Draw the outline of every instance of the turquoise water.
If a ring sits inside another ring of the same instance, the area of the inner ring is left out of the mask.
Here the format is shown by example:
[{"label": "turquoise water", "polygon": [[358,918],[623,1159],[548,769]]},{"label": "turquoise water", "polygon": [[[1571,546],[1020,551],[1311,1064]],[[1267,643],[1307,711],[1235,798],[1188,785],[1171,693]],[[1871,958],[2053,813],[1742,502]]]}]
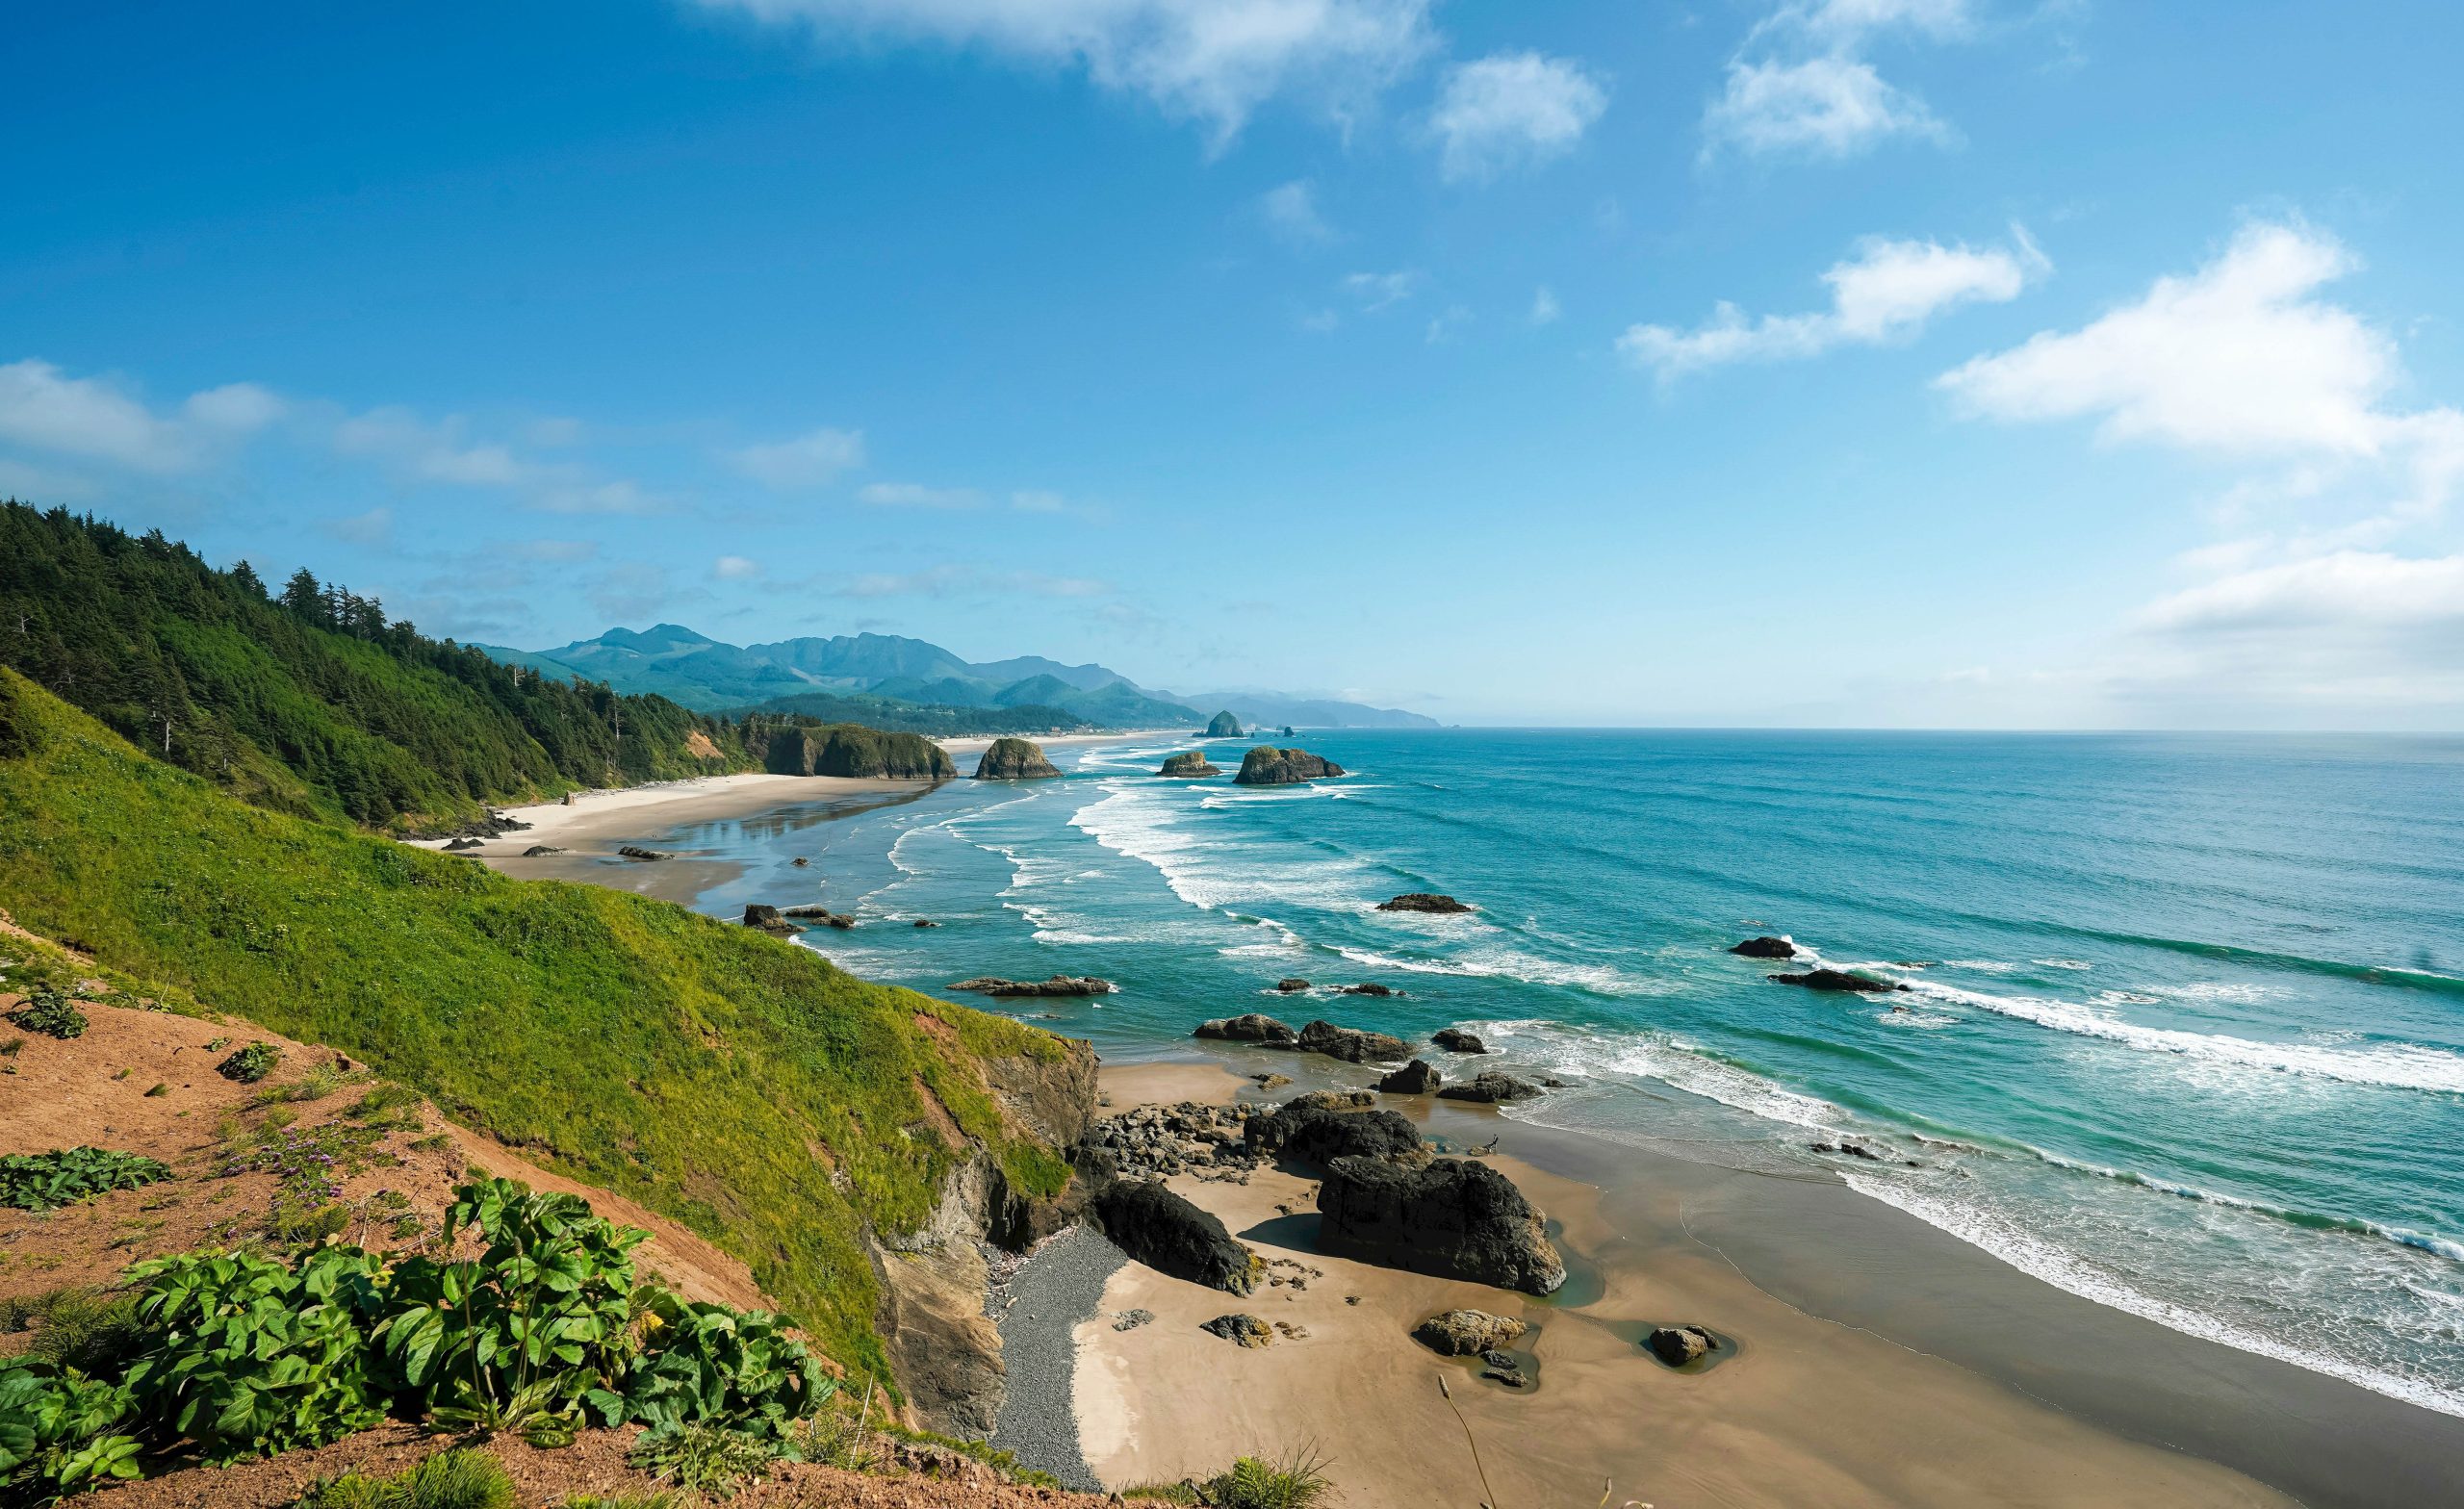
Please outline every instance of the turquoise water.
[{"label": "turquoise water", "polygon": [[[967,974],[1099,973],[1122,987],[1100,1001],[1027,1005],[1114,1054],[1180,1044],[1197,1019],[1255,1009],[1424,1036],[1449,1023],[1474,1024],[1513,1063],[1561,1074],[1575,1087],[1515,1114],[1696,1158],[1758,1168],[1821,1168],[2059,1287],[2182,1329],[2464,1416],[2464,740],[2230,737],[1477,731],[1314,734],[1301,741],[1356,772],[1311,787],[1257,790],[1147,775],[1181,742],[1055,749],[1067,780],[994,787],[963,782],[834,824],[710,834],[753,868],[702,905],[824,898],[867,925],[808,940],[857,972],[934,988]],[[1913,987],[1888,999],[1820,995],[1773,985],[1727,945],[1762,931],[1788,935],[1830,964],[1876,969]],[[1272,998],[1281,976],[1390,983],[1403,999]],[[1387,895],[1444,890],[1482,908],[1462,919],[1374,912]],[[1844,1132],[1893,1161],[1872,1164],[1809,1149]]]}]

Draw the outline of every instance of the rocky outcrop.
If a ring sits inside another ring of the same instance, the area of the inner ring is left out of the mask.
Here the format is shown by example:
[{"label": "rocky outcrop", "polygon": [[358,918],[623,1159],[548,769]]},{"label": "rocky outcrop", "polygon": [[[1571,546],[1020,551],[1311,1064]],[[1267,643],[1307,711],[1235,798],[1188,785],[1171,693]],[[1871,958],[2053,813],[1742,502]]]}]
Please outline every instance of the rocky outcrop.
[{"label": "rocky outcrop", "polygon": [[1794,974],[1770,974],[1765,977],[1771,982],[1821,991],[1866,993],[1885,993],[1909,990],[1907,985],[1827,968],[1817,968],[1807,972]]},{"label": "rocky outcrop", "polygon": [[482,840],[475,837],[464,837],[451,840],[444,846],[445,852],[455,853],[478,850],[484,847]]},{"label": "rocky outcrop", "polygon": [[1418,1341],[1444,1356],[1469,1356],[1501,1349],[1523,1337],[1529,1327],[1519,1319],[1469,1309],[1449,1311],[1428,1317],[1413,1329],[1412,1336]]},{"label": "rocky outcrop", "polygon": [[1278,981],[1275,988],[1279,993],[1290,994],[1305,992],[1311,988],[1310,981],[1297,977],[1287,977]]},{"label": "rocky outcrop", "polygon": [[790,935],[802,931],[786,920],[776,906],[756,903],[746,905],[741,925],[782,936]]},{"label": "rocky outcrop", "polygon": [[979,977],[952,984],[948,989],[979,993],[998,998],[1074,997],[1111,994],[1115,987],[1109,981],[1094,977],[1072,977],[1058,974],[1043,981],[1026,982],[998,977]]},{"label": "rocky outcrop", "polygon": [[672,857],[671,854],[633,845],[623,845],[616,851],[620,857],[629,859],[644,861],[665,860]]},{"label": "rocky outcrop", "polygon": [[1405,1060],[1410,1057],[1409,1045],[1399,1038],[1389,1035],[1339,1027],[1322,1020],[1313,1020],[1300,1030],[1296,1045],[1301,1051],[1315,1053],[1354,1063]]},{"label": "rocky outcrop", "polygon": [[1681,1367],[1700,1361],[1718,1348],[1717,1340],[1707,1331],[1697,1324],[1656,1328],[1646,1338],[1644,1343],[1660,1361],[1672,1367]]},{"label": "rocky outcrop", "polygon": [[551,856],[567,852],[561,848],[548,845],[533,845],[524,852],[524,857],[535,857]]},{"label": "rocky outcrop", "polygon": [[1766,935],[1747,939],[1732,946],[1727,951],[1734,955],[1755,959],[1785,960],[1794,959],[1797,955],[1796,947],[1787,939]]},{"label": "rocky outcrop", "polygon": [[1338,987],[1337,993],[1375,998],[1390,998],[1402,993],[1384,985],[1373,982],[1366,982]]},{"label": "rocky outcrop", "polygon": [[1376,909],[1384,911],[1414,912],[1437,914],[1472,913],[1476,908],[1448,895],[1432,893],[1403,893],[1380,904]]},{"label": "rocky outcrop", "polygon": [[1547,1237],[1542,1215],[1502,1173],[1477,1162],[1442,1158],[1418,1168],[1358,1156],[1332,1161],[1319,1190],[1320,1252],[1431,1275],[1463,1279],[1542,1295],[1556,1290],[1565,1280],[1564,1264]]},{"label": "rocky outcrop", "polygon": [[802,776],[941,780],[955,778],[957,772],[946,752],[932,740],[916,733],[891,732],[850,724],[790,726],[764,729],[758,753],[768,773]]},{"label": "rocky outcrop", "polygon": [[939,922],[927,918],[916,918],[911,925],[914,929],[934,929],[941,926]]},{"label": "rocky outcrop", "polygon": [[1273,1331],[1264,1320],[1252,1315],[1236,1313],[1219,1317],[1201,1324],[1201,1330],[1232,1342],[1245,1349],[1268,1346],[1273,1339]]},{"label": "rocky outcrop", "polygon": [[1211,738],[1237,737],[1243,736],[1244,730],[1236,716],[1228,710],[1220,710],[1212,719],[1201,736]]},{"label": "rocky outcrop", "polygon": [[1073,1154],[1073,1161],[1090,1173],[1115,1177],[1166,1177],[1192,1173],[1210,1179],[1228,1175],[1237,1180],[1259,1162],[1245,1135],[1250,1113],[1238,1106],[1186,1102],[1168,1105],[1143,1105],[1091,1124]]},{"label": "rocky outcrop", "polygon": [[1402,1068],[1391,1072],[1377,1081],[1375,1088],[1382,1092],[1400,1094],[1426,1094],[1438,1091],[1442,1084],[1442,1076],[1424,1061],[1414,1059]]},{"label": "rocky outcrop", "polygon": [[1417,1129],[1408,1119],[1391,1111],[1331,1109],[1321,1105],[1303,1105],[1296,1101],[1269,1113],[1249,1116],[1244,1134],[1247,1148],[1255,1155],[1322,1165],[1343,1158],[1364,1158],[1378,1161],[1417,1164],[1427,1157]]},{"label": "rocky outcrop", "polygon": [[1168,1275],[1245,1296],[1253,1292],[1264,1272],[1264,1262],[1228,1233],[1221,1221],[1157,1181],[1121,1181],[1109,1185],[1095,1198],[1091,1211],[1102,1232],[1132,1258]]},{"label": "rocky outcrop", "polygon": [[1319,1089],[1294,1096],[1286,1105],[1296,1108],[1340,1111],[1370,1110],[1376,1106],[1376,1097],[1369,1091],[1357,1089]]},{"label": "rocky outcrop", "polygon": [[1343,776],[1348,773],[1338,765],[1301,750],[1259,746],[1247,751],[1235,781],[1246,785],[1266,785],[1307,782],[1316,780]]},{"label": "rocky outcrop", "polygon": [[1201,752],[1190,751],[1168,756],[1159,771],[1159,775],[1166,778],[1192,779],[1221,775],[1220,769],[1208,762]]},{"label": "rocky outcrop", "polygon": [[1193,1033],[1194,1037],[1256,1043],[1273,1047],[1293,1047],[1299,1042],[1299,1035],[1286,1023],[1262,1013],[1245,1013],[1238,1016],[1202,1022]]},{"label": "rocky outcrop", "polygon": [[1057,778],[1063,773],[1050,763],[1040,746],[1023,738],[1004,737],[997,739],[984,752],[974,775],[975,780],[1004,780]]},{"label": "rocky outcrop", "polygon": [[1449,1027],[1432,1034],[1431,1040],[1435,1045],[1448,1051],[1462,1054],[1484,1054],[1490,1051],[1477,1036],[1462,1029]]},{"label": "rocky outcrop", "polygon": [[1444,1087],[1437,1093],[1443,1098],[1481,1103],[1505,1103],[1535,1097],[1543,1093],[1542,1086],[1502,1072],[1489,1071],[1478,1074],[1469,1082]]}]

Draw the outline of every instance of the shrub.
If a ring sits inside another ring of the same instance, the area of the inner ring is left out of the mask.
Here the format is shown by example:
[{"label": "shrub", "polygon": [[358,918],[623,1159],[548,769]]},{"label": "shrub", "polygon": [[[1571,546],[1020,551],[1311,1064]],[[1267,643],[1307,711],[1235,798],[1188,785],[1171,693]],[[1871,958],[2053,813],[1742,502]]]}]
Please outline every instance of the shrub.
[{"label": "shrub", "polygon": [[1274,1461],[1245,1456],[1237,1460],[1229,1470],[1203,1485],[1204,1500],[1219,1509],[1312,1509],[1334,1501],[1338,1492],[1323,1471],[1333,1464],[1311,1445],[1301,1445]]},{"label": "shrub", "polygon": [[775,1443],[756,1435],[716,1425],[669,1423],[653,1428],[638,1440],[627,1457],[630,1465],[660,1481],[675,1484],[680,1491],[723,1498],[732,1496],[740,1482],[760,1476],[781,1454]]},{"label": "shrub", "polygon": [[88,1146],[34,1154],[0,1154],[0,1206],[32,1211],[42,1211],[80,1202],[113,1190],[138,1188],[170,1177],[168,1165],[151,1158]]},{"label": "shrub", "polygon": [[57,991],[43,986],[37,986],[23,1005],[7,1014],[6,1020],[25,1031],[64,1040],[76,1038],[87,1030],[90,1021],[77,1006]]},{"label": "shrub", "polygon": [[248,1044],[233,1052],[218,1065],[218,1072],[227,1079],[243,1084],[254,1084],[264,1079],[280,1061],[281,1050],[270,1044],[259,1042]]},{"label": "shrub", "polygon": [[450,1448],[426,1458],[400,1473],[378,1479],[354,1472],[318,1485],[298,1501],[297,1509],[516,1509],[515,1488],[501,1461],[483,1448]]},{"label": "shrub", "polygon": [[140,1443],[127,1429],[136,1414],[128,1388],[86,1377],[42,1358],[0,1356],[0,1499],[41,1501],[107,1480],[138,1477]]},{"label": "shrub", "polygon": [[[632,1371],[622,1403],[623,1416],[654,1426],[722,1420],[773,1441],[783,1440],[788,1423],[806,1416],[835,1389],[802,1344],[787,1336],[781,1318],[765,1311],[736,1312],[723,1305],[688,1301],[659,1289],[649,1293],[642,1310],[658,1349]],[[615,1400],[599,1401],[603,1417],[616,1415]]]}]

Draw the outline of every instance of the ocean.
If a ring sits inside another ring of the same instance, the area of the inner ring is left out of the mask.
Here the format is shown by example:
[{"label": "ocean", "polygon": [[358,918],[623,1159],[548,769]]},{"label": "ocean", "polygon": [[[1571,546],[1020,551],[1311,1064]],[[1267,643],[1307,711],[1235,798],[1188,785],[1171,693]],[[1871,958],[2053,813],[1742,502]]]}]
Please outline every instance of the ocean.
[{"label": "ocean", "polygon": [[[1354,773],[1302,788],[1234,787],[1241,740],[1207,745],[1227,775],[1191,783],[1151,775],[1185,740],[1053,747],[1065,779],[1014,784],[956,783],[822,822],[819,812],[701,826],[669,836],[747,866],[696,904],[731,916],[747,901],[824,901],[863,924],[804,940],[861,975],[936,990],[968,975],[1100,974],[1120,986],[1108,998],[1005,1003],[1117,1059],[1187,1052],[1197,1020],[1254,1010],[1412,1036],[1460,1023],[1500,1051],[1480,1064],[1555,1074],[1569,1086],[1510,1114],[1707,1163],[1776,1172],[1823,1171],[2041,1280],[2165,1325],[2464,1417],[2464,740],[2368,737],[1450,730],[1314,732],[1296,741]],[[1912,986],[1888,997],[1824,995],[1767,984],[1773,965],[1725,952],[1761,933],[1789,936],[1816,962],[1874,971]],[[1460,918],[1377,912],[1378,901],[1417,889],[1450,893],[1480,908]],[[1393,985],[1399,998],[1274,994],[1281,977]],[[1849,1140],[1875,1157],[1815,1150]]]}]

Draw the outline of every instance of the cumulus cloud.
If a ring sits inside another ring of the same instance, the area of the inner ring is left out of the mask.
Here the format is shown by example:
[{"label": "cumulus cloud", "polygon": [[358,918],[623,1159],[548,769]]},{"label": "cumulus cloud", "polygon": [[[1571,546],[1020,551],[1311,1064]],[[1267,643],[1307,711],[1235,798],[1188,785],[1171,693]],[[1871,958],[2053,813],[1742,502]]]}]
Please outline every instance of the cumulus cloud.
[{"label": "cumulus cloud", "polygon": [[542,470],[520,458],[503,443],[472,439],[470,422],[457,415],[431,422],[401,406],[385,406],[344,419],[331,431],[334,449],[349,457],[383,459],[417,479],[465,486],[519,486],[542,478]]},{"label": "cumulus cloud", "polygon": [[1756,26],[1729,66],[1723,93],[1705,110],[1706,157],[1729,147],[1756,156],[1796,155],[1844,160],[1897,136],[1948,143],[1956,136],[1919,98],[1884,79],[1865,55],[1874,38],[1893,31],[1936,40],[1953,40],[1969,33],[1971,18],[1966,0],[1816,0],[1782,6]]},{"label": "cumulus cloud", "polygon": [[1291,245],[1303,247],[1325,244],[1336,239],[1334,230],[1323,217],[1317,203],[1315,185],[1305,178],[1279,185],[1260,196],[1259,211],[1269,227]]},{"label": "cumulus cloud", "polygon": [[2008,302],[2051,266],[2022,229],[2014,226],[2012,246],[1977,248],[1962,243],[1874,239],[1863,242],[1855,257],[1836,264],[1821,275],[1832,294],[1832,308],[1820,312],[1752,319],[1732,303],[1719,304],[1710,321],[1686,331],[1657,324],[1633,324],[1618,340],[1619,348],[1629,361],[1669,379],[1691,371],[1732,362],[1806,358],[1843,345],[1879,345],[1912,336],[1936,314],[1970,302]]},{"label": "cumulus cloud", "polygon": [[1562,308],[1559,299],[1550,288],[1544,285],[1536,289],[1528,315],[1529,322],[1535,326],[1552,324],[1561,318]]},{"label": "cumulus cloud", "polygon": [[1375,312],[1391,307],[1413,296],[1424,282],[1423,274],[1414,269],[1405,269],[1384,273],[1357,272],[1347,275],[1342,284],[1344,291],[1355,299],[1365,311]]},{"label": "cumulus cloud", "polygon": [[1606,109],[1606,90],[1577,62],[1528,52],[1497,54],[1452,67],[1448,73],[1429,123],[1441,148],[1441,170],[1448,180],[1483,180],[1517,166],[1567,154]]},{"label": "cumulus cloud", "polygon": [[737,471],[772,488],[783,491],[812,489],[828,485],[843,473],[865,464],[865,441],[860,431],[822,427],[782,442],[750,447],[728,453],[727,459]]},{"label": "cumulus cloud", "polygon": [[860,490],[858,497],[867,504],[889,507],[945,509],[971,508],[982,504],[983,495],[969,488],[941,488],[908,482],[881,482],[867,485]]},{"label": "cumulus cloud", "polygon": [[282,400],[258,385],[240,383],[202,391],[163,414],[106,378],[72,376],[47,361],[28,359],[0,366],[0,441],[38,450],[164,475],[192,471],[212,460],[225,445],[271,424],[285,411]]},{"label": "cumulus cloud", "polygon": [[745,580],[759,576],[761,570],[759,564],[750,558],[738,555],[721,555],[714,561],[711,575],[719,580]]},{"label": "cumulus cloud", "polygon": [[1232,139],[1258,106],[1281,94],[1308,95],[1340,112],[1373,98],[1421,59],[1434,41],[1426,17],[1430,0],[697,0],[707,9],[736,13],[769,24],[802,26],[824,40],[846,43],[924,42],[983,49],[1040,65],[1083,67],[1100,87],[1142,95],[1168,116],[1201,123],[1219,145]]}]

